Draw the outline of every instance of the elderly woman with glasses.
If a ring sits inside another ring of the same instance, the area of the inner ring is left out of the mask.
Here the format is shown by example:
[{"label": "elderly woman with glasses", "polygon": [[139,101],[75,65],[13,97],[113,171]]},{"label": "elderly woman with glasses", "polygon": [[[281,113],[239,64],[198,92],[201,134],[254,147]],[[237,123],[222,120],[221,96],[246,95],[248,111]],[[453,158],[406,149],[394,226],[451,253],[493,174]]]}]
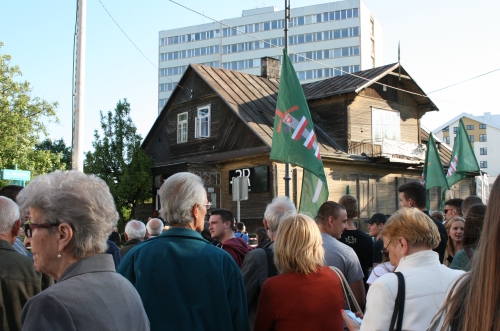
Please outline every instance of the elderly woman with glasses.
[{"label": "elderly woman with glasses", "polygon": [[34,266],[37,271],[50,275],[57,283],[29,300],[23,308],[21,319],[24,330],[149,330],[149,322],[138,293],[129,281],[115,272],[112,256],[104,253],[107,247],[107,238],[119,217],[108,187],[101,179],[75,171],[57,171],[46,175],[37,177],[18,195],[18,202],[22,208],[29,208],[31,220],[25,227],[25,233],[31,240]]},{"label": "elderly woman with glasses", "polygon": [[[435,314],[444,300],[446,293],[450,285],[464,272],[450,269],[439,263],[439,255],[431,250],[439,244],[440,238],[437,227],[427,215],[415,208],[401,208],[387,222],[382,233],[385,249],[388,253],[391,264],[396,267],[395,272],[401,272],[405,283],[405,292],[404,309],[402,315],[402,330],[426,330]],[[398,278],[393,272],[380,277],[372,284],[368,293],[365,315],[361,326],[350,319],[343,313],[344,319],[350,331],[355,330],[389,330],[398,292]]]}]

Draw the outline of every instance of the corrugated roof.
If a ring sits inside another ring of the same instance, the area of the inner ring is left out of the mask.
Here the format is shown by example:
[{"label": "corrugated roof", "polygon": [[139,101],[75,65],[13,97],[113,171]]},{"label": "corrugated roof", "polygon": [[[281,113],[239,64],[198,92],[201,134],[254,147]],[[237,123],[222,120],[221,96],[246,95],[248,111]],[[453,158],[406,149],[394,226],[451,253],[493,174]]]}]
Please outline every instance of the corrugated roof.
[{"label": "corrugated roof", "polygon": [[[261,137],[268,146],[272,146],[272,141],[275,113],[279,87],[279,80],[266,78],[237,71],[228,70],[196,64],[189,64],[241,119],[246,122],[253,131]],[[319,126],[315,123],[315,129],[321,149],[322,156],[336,155],[343,150],[340,147],[332,138],[327,136]]]},{"label": "corrugated roof", "polygon": [[338,76],[302,85],[307,100],[317,99],[347,93],[358,93],[363,89],[373,84],[386,75],[398,75],[400,71],[402,76],[408,78],[402,78],[399,82],[403,90],[411,92],[413,98],[419,106],[420,110],[425,111],[435,111],[439,110],[435,104],[430,99],[399,63],[394,63],[362,71],[347,75]]}]

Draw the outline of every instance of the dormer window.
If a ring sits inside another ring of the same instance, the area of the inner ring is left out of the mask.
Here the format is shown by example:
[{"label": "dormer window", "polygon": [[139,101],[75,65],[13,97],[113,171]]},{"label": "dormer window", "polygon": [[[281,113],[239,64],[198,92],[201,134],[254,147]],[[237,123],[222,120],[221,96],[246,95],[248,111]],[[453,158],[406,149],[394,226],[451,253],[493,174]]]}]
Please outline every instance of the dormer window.
[{"label": "dormer window", "polygon": [[197,111],[197,115],[198,115],[195,120],[195,138],[206,138],[210,137],[210,124],[211,112],[210,105],[206,105],[204,106],[198,107]]}]

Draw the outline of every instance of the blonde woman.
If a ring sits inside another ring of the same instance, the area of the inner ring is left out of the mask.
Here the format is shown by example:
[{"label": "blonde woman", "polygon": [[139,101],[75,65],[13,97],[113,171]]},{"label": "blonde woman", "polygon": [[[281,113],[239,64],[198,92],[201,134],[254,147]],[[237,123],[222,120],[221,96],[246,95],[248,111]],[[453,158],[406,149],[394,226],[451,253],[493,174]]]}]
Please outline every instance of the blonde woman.
[{"label": "blonde woman", "polygon": [[289,331],[300,330],[317,331],[330,330],[344,330],[340,310],[344,308],[344,299],[343,292],[339,278],[329,267],[323,265],[324,254],[321,235],[315,221],[303,214],[294,214],[283,219],[279,226],[274,247],[274,258],[275,264],[280,274],[267,280],[264,284],[260,296],[254,328],[259,331],[276,330],[285,330]]},{"label": "blonde woman", "polygon": [[[416,208],[400,208],[387,222],[382,232],[385,249],[388,253],[391,264],[396,267],[395,271],[402,273],[405,283],[405,296],[401,330],[410,331],[421,331],[426,329],[445,298],[445,295],[450,285],[464,272],[447,268],[440,263],[438,253],[432,251],[433,248],[438,246],[440,239],[438,228],[428,216]],[[365,315],[361,326],[343,314],[344,319],[350,331],[355,330],[369,331],[376,330],[389,330],[398,291],[398,278],[393,272],[380,277],[372,284],[368,293]]]},{"label": "blonde woman", "polygon": [[455,217],[451,219],[446,223],[446,228],[448,236],[448,240],[445,252],[444,264],[449,267],[453,261],[454,256],[462,249],[462,245],[463,239],[465,222],[462,217]]}]

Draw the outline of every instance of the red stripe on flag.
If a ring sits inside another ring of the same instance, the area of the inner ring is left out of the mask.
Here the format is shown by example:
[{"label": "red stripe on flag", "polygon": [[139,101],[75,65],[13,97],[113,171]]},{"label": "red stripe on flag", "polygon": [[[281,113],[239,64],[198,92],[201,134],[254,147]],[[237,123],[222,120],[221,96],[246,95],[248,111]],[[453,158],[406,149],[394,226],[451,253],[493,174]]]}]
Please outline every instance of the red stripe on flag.
[{"label": "red stripe on flag", "polygon": [[311,149],[312,146],[315,141],[316,137],[315,133],[313,133],[313,135],[310,140],[306,147],[309,149]]},{"label": "red stripe on flag", "polygon": [[307,126],[308,122],[308,120],[304,117],[302,117],[301,121],[292,136],[293,139],[297,141],[299,140]]}]

